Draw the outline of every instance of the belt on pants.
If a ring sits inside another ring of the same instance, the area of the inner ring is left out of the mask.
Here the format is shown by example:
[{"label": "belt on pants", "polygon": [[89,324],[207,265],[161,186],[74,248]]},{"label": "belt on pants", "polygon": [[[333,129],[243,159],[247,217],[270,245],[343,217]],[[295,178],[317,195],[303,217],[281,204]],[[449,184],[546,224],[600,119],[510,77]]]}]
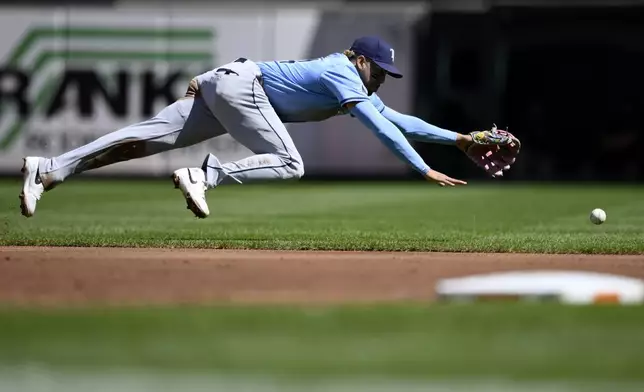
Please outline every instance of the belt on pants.
[{"label": "belt on pants", "polygon": [[[183,98],[194,98],[200,95],[199,86],[195,77],[190,82],[187,90]],[[233,74],[238,75],[238,73],[228,68],[221,67],[216,70],[216,72],[222,72],[228,74]],[[262,88],[264,87],[263,78],[261,74],[256,77]],[[233,62],[239,63],[243,63],[249,60],[245,58],[238,58]]]}]

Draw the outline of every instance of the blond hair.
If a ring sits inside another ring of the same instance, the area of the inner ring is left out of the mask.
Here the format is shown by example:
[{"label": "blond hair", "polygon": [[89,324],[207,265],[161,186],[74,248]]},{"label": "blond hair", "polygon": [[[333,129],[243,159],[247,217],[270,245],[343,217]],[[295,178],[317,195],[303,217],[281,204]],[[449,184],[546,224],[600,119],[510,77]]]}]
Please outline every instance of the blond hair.
[{"label": "blond hair", "polygon": [[355,58],[356,56],[355,52],[349,49],[347,49],[343,51],[343,54],[347,56],[350,59]]}]

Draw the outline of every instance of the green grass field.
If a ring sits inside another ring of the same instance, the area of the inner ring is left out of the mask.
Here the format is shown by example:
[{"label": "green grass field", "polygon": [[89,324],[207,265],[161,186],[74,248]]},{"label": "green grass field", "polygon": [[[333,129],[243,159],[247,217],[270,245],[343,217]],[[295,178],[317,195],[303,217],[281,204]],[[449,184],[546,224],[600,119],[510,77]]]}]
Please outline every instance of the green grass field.
[{"label": "green grass field", "polygon": [[[93,374],[126,369],[144,374],[237,377],[237,382],[268,378],[282,382],[312,384],[321,380],[357,379],[374,387],[382,380],[397,386],[393,390],[407,390],[408,386],[450,381],[469,382],[495,382],[498,390],[500,380],[513,383],[509,390],[523,390],[521,385],[538,385],[546,380],[562,388],[563,383],[583,383],[618,390],[644,386],[644,335],[640,332],[644,321],[644,311],[620,307],[569,307],[554,305],[485,304],[481,305],[403,305],[399,306],[318,308],[314,309],[274,307],[203,308],[103,310],[36,311],[6,310],[0,313],[0,368],[9,369],[17,364],[29,364],[32,368],[65,374]],[[255,385],[252,390],[265,390],[266,385]]]},{"label": "green grass field", "polygon": [[[148,390],[295,391],[551,391],[644,391],[644,307],[572,307],[552,304],[404,305],[395,306],[295,307],[210,307],[50,310],[0,308],[0,391],[137,391]],[[233,248],[441,251],[474,251],[643,254],[644,248],[644,187],[619,185],[569,185],[473,184],[460,188],[444,189],[423,183],[313,183],[223,187],[208,194],[212,216],[202,221],[193,217],[169,181],[97,181],[77,178],[44,195],[34,219],[21,217],[18,206],[19,180],[0,181],[1,245],[150,246]],[[594,226],[587,217],[594,207],[604,208],[608,216],[606,224]]]},{"label": "green grass field", "polygon": [[[350,250],[548,252],[571,253],[644,253],[644,187],[612,185],[521,185],[497,183],[471,184],[465,187],[446,189],[420,182],[400,183],[310,183],[222,187],[207,194],[212,216],[199,221],[187,210],[180,194],[168,181],[93,181],[84,179],[73,179],[45,195],[39,204],[36,217],[26,219],[20,215],[17,195],[21,186],[17,180],[5,180],[0,183],[1,245],[137,246]],[[607,222],[599,226],[592,225],[587,217],[595,206],[607,211]]]}]

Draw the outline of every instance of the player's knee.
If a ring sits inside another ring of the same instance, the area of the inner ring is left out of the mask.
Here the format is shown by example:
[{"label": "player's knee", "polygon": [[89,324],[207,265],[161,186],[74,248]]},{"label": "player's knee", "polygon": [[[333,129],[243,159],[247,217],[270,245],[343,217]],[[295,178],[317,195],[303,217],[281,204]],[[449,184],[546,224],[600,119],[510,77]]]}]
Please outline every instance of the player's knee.
[{"label": "player's knee", "polygon": [[302,178],[304,174],[304,166],[300,159],[293,159],[287,165],[288,169],[288,173],[289,179],[294,179],[296,180]]},{"label": "player's knee", "polygon": [[295,179],[299,179],[303,177],[304,175],[304,167],[302,163],[300,161],[296,167],[295,173],[294,176]]}]

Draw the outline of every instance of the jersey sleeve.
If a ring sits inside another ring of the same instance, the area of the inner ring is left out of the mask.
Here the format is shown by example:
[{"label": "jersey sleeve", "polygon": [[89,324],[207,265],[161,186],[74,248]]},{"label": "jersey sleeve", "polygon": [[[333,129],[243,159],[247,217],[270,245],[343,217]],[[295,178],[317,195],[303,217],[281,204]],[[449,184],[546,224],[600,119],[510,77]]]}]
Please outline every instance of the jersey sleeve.
[{"label": "jersey sleeve", "polygon": [[362,81],[357,74],[348,67],[344,66],[338,66],[330,69],[324,72],[320,75],[320,81],[325,88],[329,90],[332,95],[337,99],[341,106],[349,102],[361,102],[368,101],[369,97]]},{"label": "jersey sleeve", "polygon": [[385,107],[381,114],[388,120],[397,126],[407,138],[413,140],[434,143],[451,145],[455,144],[457,137],[457,133],[450,130],[444,129],[428,123],[417,117],[400,113],[390,108]]},{"label": "jersey sleeve", "polygon": [[[384,115],[385,111],[387,108],[386,106],[380,98],[374,93],[373,94],[369,96],[369,100],[373,105],[376,109],[376,110]],[[349,112],[350,117],[356,118],[355,117],[355,115],[349,111],[348,114]]]},{"label": "jersey sleeve", "polygon": [[351,109],[351,113],[355,115],[361,122],[371,130],[390,151],[417,171],[422,174],[426,174],[430,169],[423,159],[414,149],[409,142],[395,125],[389,121],[380,113],[376,109],[371,102],[360,102]]},{"label": "jersey sleeve", "polygon": [[378,111],[382,113],[384,111],[386,107],[384,103],[379,96],[375,93],[373,93],[369,98],[371,102]]}]

